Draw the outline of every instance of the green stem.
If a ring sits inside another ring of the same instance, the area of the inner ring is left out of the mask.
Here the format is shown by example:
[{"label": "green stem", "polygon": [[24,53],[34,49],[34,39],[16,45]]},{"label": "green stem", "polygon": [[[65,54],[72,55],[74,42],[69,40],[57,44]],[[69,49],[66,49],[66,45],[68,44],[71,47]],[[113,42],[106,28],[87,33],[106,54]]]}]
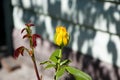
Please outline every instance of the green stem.
[{"label": "green stem", "polygon": [[58,63],[56,65],[56,70],[54,78],[54,80],[57,80],[56,74],[59,70],[60,68],[60,64],[62,56],[62,48],[60,48],[60,54],[59,55],[60,59],[58,59]]}]

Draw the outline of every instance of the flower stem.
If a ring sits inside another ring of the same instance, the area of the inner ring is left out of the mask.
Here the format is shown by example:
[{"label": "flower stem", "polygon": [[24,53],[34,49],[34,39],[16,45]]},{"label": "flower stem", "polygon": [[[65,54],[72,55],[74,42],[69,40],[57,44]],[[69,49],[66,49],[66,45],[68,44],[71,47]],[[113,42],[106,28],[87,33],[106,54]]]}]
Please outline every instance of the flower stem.
[{"label": "flower stem", "polygon": [[60,54],[59,55],[60,59],[58,59],[58,61],[56,65],[55,73],[54,80],[57,80],[56,74],[60,69],[60,64],[62,56],[62,48],[60,48]]},{"label": "flower stem", "polygon": [[34,66],[34,67],[36,74],[38,80],[42,80],[39,75],[37,67],[35,60],[34,53],[32,57],[31,56]]}]

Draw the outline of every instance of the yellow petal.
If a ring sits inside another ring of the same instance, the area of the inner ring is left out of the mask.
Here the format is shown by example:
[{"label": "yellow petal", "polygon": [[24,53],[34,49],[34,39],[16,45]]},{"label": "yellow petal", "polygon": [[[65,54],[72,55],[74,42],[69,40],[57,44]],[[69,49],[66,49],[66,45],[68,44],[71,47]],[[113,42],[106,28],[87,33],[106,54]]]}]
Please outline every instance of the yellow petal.
[{"label": "yellow petal", "polygon": [[56,44],[60,46],[62,43],[62,34],[58,34],[56,38]]},{"label": "yellow petal", "polygon": [[63,41],[64,46],[66,46],[68,42],[67,43],[67,38],[65,37],[64,36]]},{"label": "yellow petal", "polygon": [[56,29],[55,38],[54,39],[56,40],[54,40],[57,45],[62,46],[66,46],[67,45],[69,41],[69,37],[68,32],[67,32],[65,27],[63,26],[57,26]]}]

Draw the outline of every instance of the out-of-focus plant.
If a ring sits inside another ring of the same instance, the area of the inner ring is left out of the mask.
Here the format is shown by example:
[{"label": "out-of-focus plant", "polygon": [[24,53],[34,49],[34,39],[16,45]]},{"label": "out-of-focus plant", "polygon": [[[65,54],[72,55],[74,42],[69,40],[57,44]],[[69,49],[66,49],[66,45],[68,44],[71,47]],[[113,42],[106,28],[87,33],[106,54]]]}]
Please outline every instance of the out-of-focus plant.
[{"label": "out-of-focus plant", "polygon": [[67,60],[62,60],[62,51],[63,47],[68,45],[70,38],[69,33],[67,32],[65,27],[61,26],[57,26],[56,28],[56,32],[54,36],[54,40],[55,44],[59,46],[59,48],[54,51],[50,57],[48,61],[45,61],[39,64],[43,65],[47,65],[45,67],[45,69],[50,68],[54,68],[55,70],[54,80],[58,80],[65,72],[69,72],[68,73],[73,75],[74,76],[76,80],[92,80],[90,76],[87,74],[83,72],[82,71],[70,66],[69,67],[70,60],[66,59]]},{"label": "out-of-focus plant", "polygon": [[30,49],[27,48],[23,46],[21,46],[15,50],[14,54],[14,58],[19,58],[17,57],[21,54],[23,57],[24,50],[27,51],[33,62],[34,66],[34,67],[36,74],[38,80],[42,80],[42,75],[40,78],[38,71],[36,63],[34,54],[34,50],[37,45],[36,39],[39,38],[41,38],[41,36],[37,34],[32,34],[32,32],[31,27],[35,25],[34,24],[28,23],[24,25],[26,25],[27,26],[23,29],[22,29],[21,33],[24,33],[22,32],[26,31],[26,34],[22,37],[24,38],[22,39],[27,38],[29,41],[30,46],[29,44],[30,48]]}]

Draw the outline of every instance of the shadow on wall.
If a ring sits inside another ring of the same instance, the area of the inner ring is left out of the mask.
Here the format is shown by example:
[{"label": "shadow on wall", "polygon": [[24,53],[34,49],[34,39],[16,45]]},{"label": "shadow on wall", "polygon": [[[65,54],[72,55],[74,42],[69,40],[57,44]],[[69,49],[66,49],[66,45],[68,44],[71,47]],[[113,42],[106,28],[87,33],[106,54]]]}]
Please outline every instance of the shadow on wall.
[{"label": "shadow on wall", "polygon": [[[107,43],[107,49],[108,53],[112,54],[112,60],[113,64],[116,64],[118,57],[117,58],[118,55],[116,45],[114,41],[112,41],[111,37],[112,35],[116,35],[119,36],[120,34],[120,26],[119,28],[120,22],[120,14],[119,16],[120,10],[119,5],[117,4],[107,2],[107,3],[95,1],[96,0],[91,1],[87,0],[37,0],[41,2],[38,6],[38,3],[33,1],[34,0],[29,0],[30,2],[30,6],[29,8],[25,8],[22,1],[20,0],[19,1],[19,7],[23,9],[23,13],[22,18],[23,22],[27,23],[30,19],[36,26],[36,31],[37,33],[42,35],[44,38],[52,40],[53,38],[54,30],[56,25],[60,25],[61,24],[68,27],[65,28],[67,28],[71,36],[71,42],[69,45],[69,47],[73,48],[75,50],[80,50],[81,52],[82,48],[85,52],[86,53],[92,56],[93,55],[92,50],[93,42],[92,42],[95,38],[97,34],[98,31],[101,32],[105,33],[110,34],[110,37]],[[101,65],[105,63],[102,63],[98,60],[94,60],[94,59],[88,56],[85,56],[81,55],[78,51],[75,58],[78,63],[80,61],[82,65],[82,68],[79,67],[81,66],[77,66],[77,67],[90,74],[93,78],[93,80],[120,80],[120,77],[118,68],[113,66],[112,69],[112,70],[107,69],[106,65]],[[72,50],[67,49],[69,53]],[[113,72],[113,76],[112,74]]]},{"label": "shadow on wall", "polygon": [[[24,13],[22,17],[23,22],[28,22],[28,20],[32,20],[36,26],[36,32],[43,35],[44,37],[49,39],[52,40],[54,32],[54,29],[56,25],[61,24],[68,27],[66,28],[70,30],[71,37],[71,41],[70,46],[74,46],[72,47],[76,49],[74,50],[80,50],[83,48],[84,44],[87,44],[88,46],[85,52],[85,53],[89,53],[87,54],[92,55],[92,47],[91,42],[96,36],[96,32],[98,31],[102,31],[109,34],[115,34],[119,35],[120,31],[119,24],[120,26],[119,19],[119,13],[120,13],[119,9],[119,5],[109,3],[108,1],[107,3],[95,1],[84,0],[86,1],[80,0],[65,0],[67,1],[60,0],[62,1],[56,0],[57,1],[51,0],[39,0],[41,3],[39,6],[36,1],[34,4],[32,0],[30,0],[30,8],[26,9],[26,7],[25,9],[23,3],[21,0],[19,0],[20,7],[22,7],[23,9],[23,13]],[[115,49],[112,51],[110,50],[111,46],[111,42],[107,42],[108,53],[109,51],[113,56],[114,59],[112,60],[116,59],[117,61],[117,56],[115,56],[113,55],[117,55],[117,49]],[[116,45],[113,41],[112,44]],[[114,64],[117,62],[113,61]],[[116,48],[115,46],[114,48]]]},{"label": "shadow on wall", "polygon": [[[92,80],[120,80],[120,73],[119,75],[120,68],[119,68],[115,66],[113,66],[109,64],[99,61],[101,60],[95,59],[87,55],[80,54],[82,53],[80,52],[74,52],[69,48],[64,48],[63,51],[63,59],[68,59],[68,57],[71,61],[72,59],[72,63],[71,65],[89,74],[90,76],[91,74]],[[75,80],[73,76],[68,76],[67,75],[66,80]]]},{"label": "shadow on wall", "polygon": [[118,57],[116,47],[114,43],[111,39],[110,37],[109,41],[108,45],[107,45],[109,53],[112,54],[113,58],[112,59],[113,64],[115,65],[117,61],[117,55]]}]

